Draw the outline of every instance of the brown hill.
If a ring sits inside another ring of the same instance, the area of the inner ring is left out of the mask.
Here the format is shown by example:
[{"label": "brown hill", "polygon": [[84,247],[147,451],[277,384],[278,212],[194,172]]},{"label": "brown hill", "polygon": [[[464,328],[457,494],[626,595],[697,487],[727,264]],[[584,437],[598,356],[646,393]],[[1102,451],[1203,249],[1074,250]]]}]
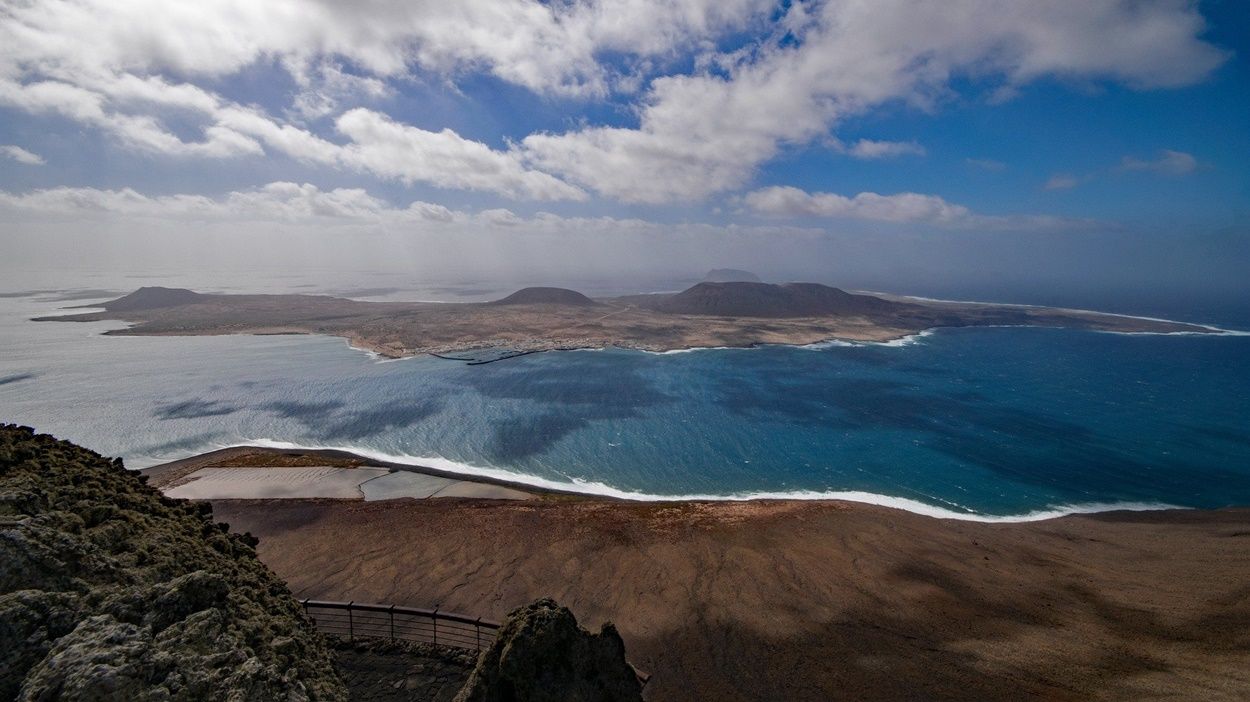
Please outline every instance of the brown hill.
[{"label": "brown hill", "polygon": [[504,298],[488,303],[494,305],[551,304],[579,306],[595,306],[599,304],[579,292],[569,289],[553,287],[528,287],[519,290]]},{"label": "brown hill", "polygon": [[675,295],[655,297],[641,302],[650,308],[667,313],[735,317],[765,317],[770,318],[836,316],[874,316],[905,311],[911,306],[867,295],[851,294],[837,288],[813,283],[799,283],[775,284],[740,282],[715,283],[703,282]]},{"label": "brown hill", "polygon": [[121,312],[172,307],[203,302],[208,296],[186,289],[151,286],[140,288],[134,292],[117,299],[91,307],[101,307],[112,312]]}]

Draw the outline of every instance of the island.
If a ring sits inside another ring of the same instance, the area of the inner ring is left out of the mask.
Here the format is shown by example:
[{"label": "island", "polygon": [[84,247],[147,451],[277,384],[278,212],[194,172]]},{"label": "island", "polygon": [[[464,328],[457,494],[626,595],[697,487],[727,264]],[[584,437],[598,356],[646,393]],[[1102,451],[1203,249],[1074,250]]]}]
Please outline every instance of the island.
[{"label": "island", "polygon": [[803,345],[827,341],[889,342],[939,327],[1014,326],[1056,327],[1126,333],[1220,333],[1216,327],[1082,310],[1019,305],[943,301],[851,292],[816,283],[702,282],[680,292],[593,299],[570,289],[547,287],[525,288],[496,301],[476,303],[370,302],[320,295],[288,294],[206,294],[178,288],[145,287],[120,298],[95,305],[96,311],[34,318],[38,321],[127,321],[131,326],[106,332],[113,335],[320,334],[346,337],[351,345],[391,358],[502,348],[512,354],[551,350],[616,347],[649,351],[667,351],[707,347],[750,347],[765,344]]}]

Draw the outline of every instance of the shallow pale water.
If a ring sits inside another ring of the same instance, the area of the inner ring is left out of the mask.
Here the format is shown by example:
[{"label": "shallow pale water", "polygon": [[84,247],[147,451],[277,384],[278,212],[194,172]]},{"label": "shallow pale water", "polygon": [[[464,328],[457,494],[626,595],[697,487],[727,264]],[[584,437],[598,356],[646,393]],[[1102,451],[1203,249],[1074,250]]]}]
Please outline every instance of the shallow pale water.
[{"label": "shallow pale water", "polygon": [[338,339],[315,337],[100,337],[117,323],[33,323],[25,320],[68,303],[37,297],[0,298],[0,416],[126,459],[130,467],[141,467],[225,445],[253,442],[340,447],[531,482],[613,494],[737,496],[835,494],[944,514],[1018,516],[1077,506],[1158,505],[1216,507],[1250,502],[1250,339],[1246,337],[1141,336],[1040,329],[942,330],[908,344],[714,350],[659,355],[619,350],[535,354],[478,367],[427,357],[380,363]]}]

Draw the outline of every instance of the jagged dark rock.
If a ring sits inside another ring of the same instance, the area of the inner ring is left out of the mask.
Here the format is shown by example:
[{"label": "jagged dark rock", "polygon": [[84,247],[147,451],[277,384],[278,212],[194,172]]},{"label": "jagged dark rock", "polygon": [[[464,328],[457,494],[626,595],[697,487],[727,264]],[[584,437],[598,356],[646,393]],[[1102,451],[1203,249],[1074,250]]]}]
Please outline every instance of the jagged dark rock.
[{"label": "jagged dark rock", "polygon": [[24,427],[0,424],[0,642],[0,700],[282,700],[287,702],[347,699],[326,646],[287,589],[255,556],[253,537],[231,533],[212,521],[208,507],[166,499],[120,462]]},{"label": "jagged dark rock", "polygon": [[450,702],[463,687],[478,658],[476,653],[458,649],[400,640],[364,639],[347,640],[329,637],[340,673],[348,686],[351,699],[363,702]]},{"label": "jagged dark rock", "polygon": [[509,613],[492,647],[483,653],[465,686],[455,698],[456,702],[635,702],[641,701],[641,685],[634,670],[626,661],[623,641],[611,622],[604,624],[599,633],[593,634],[578,625],[572,613],[549,599],[543,599]]}]

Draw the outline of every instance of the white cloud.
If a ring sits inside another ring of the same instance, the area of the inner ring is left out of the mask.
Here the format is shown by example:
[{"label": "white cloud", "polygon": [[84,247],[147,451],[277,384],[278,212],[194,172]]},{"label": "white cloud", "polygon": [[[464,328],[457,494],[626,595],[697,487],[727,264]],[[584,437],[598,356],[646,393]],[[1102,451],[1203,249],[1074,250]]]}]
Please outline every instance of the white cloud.
[{"label": "white cloud", "polygon": [[75,220],[103,216],[208,221],[218,220],[263,221],[341,220],[346,221],[376,220],[384,215],[398,217],[402,212],[424,217],[446,209],[426,203],[416,203],[407,210],[395,210],[383,201],[360,189],[336,189],[322,192],[314,185],[285,182],[274,182],[254,190],[232,192],[220,198],[191,194],[148,196],[128,188],[119,190],[63,187],[39,190],[21,194],[0,192],[0,207],[13,213]]},{"label": "white cloud", "polygon": [[[365,5],[314,0],[207,0],[189,5],[148,0],[52,0],[8,6],[0,16],[0,104],[37,114],[55,113],[109,132],[128,147],[159,155],[223,158],[279,152],[306,162],[363,170],[384,178],[500,193],[511,198],[582,199],[584,191],[522,164],[519,156],[496,150],[447,130],[432,133],[350,108],[335,124],[353,142],[337,145],[301,125],[389,94],[392,81],[405,81],[426,72],[453,78],[462,71],[487,72],[540,93],[603,95],[617,77],[596,58],[602,52],[647,59],[672,57],[699,41],[762,19],[766,0],[728,0],[541,3],[534,0],[469,0],[453,3],[383,0]],[[255,64],[274,60],[289,71],[298,87],[283,121],[256,108],[232,102],[195,82],[216,81]],[[166,125],[173,111],[200,136],[182,138]]]},{"label": "white cloud", "polygon": [[1075,176],[1066,174],[1055,174],[1050,177],[1042,187],[1046,190],[1063,190],[1073,188],[1080,184],[1081,179]]},{"label": "white cloud", "polygon": [[844,217],[887,222],[917,222],[946,224],[967,219],[971,214],[967,208],[949,203],[937,196],[912,193],[888,195],[866,192],[849,197],[832,193],[809,193],[798,188],[787,186],[773,186],[751,192],[744,197],[744,201],[751,209],[763,214],[782,216]]},{"label": "white cloud", "polygon": [[1007,164],[997,160],[980,158],[965,158],[965,163],[973,167],[992,172],[999,172],[1007,169]]},{"label": "white cloud", "polygon": [[881,159],[907,155],[926,155],[926,148],[914,141],[906,142],[881,141],[861,139],[845,150],[851,156],[862,159]]},{"label": "white cloud", "polygon": [[373,77],[399,77],[418,69],[448,74],[467,69],[484,69],[502,79],[541,92],[572,94],[598,93],[606,90],[608,72],[595,58],[605,50],[635,56],[664,56],[722,32],[740,29],[773,5],[765,0],[727,0],[540,3],[536,0],[463,0],[456,2],[381,0],[365,4],[318,0],[204,0],[192,4],[144,0],[48,0],[7,7],[0,31],[0,43],[7,47],[0,56],[46,74],[62,76],[85,72],[146,74],[166,72],[183,76],[225,76],[265,58],[280,58],[299,79],[311,77],[307,67],[327,56],[341,57]]},{"label": "white cloud", "polygon": [[657,78],[645,98],[636,128],[589,127],[559,135],[537,133],[522,143],[535,165],[605,194],[625,201],[658,202],[698,198],[745,185],[758,165],[772,158],[783,144],[803,144],[826,133],[843,119],[890,101],[903,101],[929,110],[952,91],[952,79],[961,77],[1012,89],[1043,76],[1117,81],[1138,89],[1175,87],[1199,81],[1226,59],[1226,54],[1199,39],[1205,22],[1192,3],[1095,0],[1077,3],[1040,3],[1033,0],[936,2],[885,0],[870,3],[846,1],[828,2],[812,9],[796,3],[782,22],[798,41],[780,41],[704,61],[709,70],[692,75]]},{"label": "white cloud", "polygon": [[219,157],[261,153],[262,149],[255,140],[217,123],[204,128],[204,141],[186,142],[164,128],[155,117],[144,114],[129,114],[110,109],[111,100],[137,99],[151,102],[159,99],[167,104],[181,107],[203,109],[206,102],[211,110],[216,108],[216,100],[197,88],[183,85],[168,91],[160,79],[141,79],[131,76],[99,81],[96,85],[118,92],[114,99],[104,92],[54,80],[45,80],[26,83],[0,79],[0,103],[33,113],[54,113],[110,131],[125,143],[142,150],[170,155],[192,155]]},{"label": "white cloud", "polygon": [[323,60],[314,66],[295,65],[290,68],[302,90],[293,99],[289,114],[295,117],[310,120],[316,120],[334,113],[343,102],[355,104],[365,100],[376,100],[389,95],[393,92],[386,82],[377,78],[352,74],[344,71],[340,63],[329,60]]},{"label": "white cloud", "polygon": [[870,192],[863,192],[850,197],[833,193],[812,193],[790,186],[773,186],[746,193],[742,202],[759,214],[778,217],[844,218],[904,224],[922,224],[953,228],[981,228],[1014,229],[1083,226],[1091,223],[1044,216],[993,216],[976,214],[964,206],[951,203],[938,196],[908,192],[886,195]]},{"label": "white cloud", "polygon": [[541,233],[559,232],[583,238],[587,234],[628,231],[660,235],[677,230],[727,231],[723,228],[700,224],[669,225],[642,220],[605,217],[567,217],[541,212],[526,218],[506,209],[496,208],[477,211],[453,210],[435,203],[417,201],[398,207],[359,188],[323,190],[312,184],[277,181],[253,189],[234,191],[215,197],[196,194],[148,195],[129,188],[58,187],[19,193],[0,191],[0,222],[11,225],[28,222],[59,223],[78,227],[117,222],[125,226],[156,222],[158,231],[169,232],[168,223],[204,224],[230,228],[236,226],[293,223],[313,233],[328,228],[336,230],[427,231],[475,232],[481,230],[522,230]]},{"label": "white cloud", "polygon": [[[150,0],[48,0],[13,4],[0,12],[0,104],[34,114],[54,113],[105,131],[132,149],[175,157],[230,158],[280,153],[307,163],[367,172],[382,178],[541,200],[584,199],[588,189],[631,203],[688,200],[742,187],[782,148],[825,137],[845,119],[894,100],[931,110],[952,92],[955,79],[968,79],[1004,95],[1041,76],[1114,81],[1142,89],[1181,86],[1203,79],[1227,55],[1200,39],[1205,23],[1194,4],[1177,0],[1090,0],[1079,3],[1039,3],[1032,0],[879,0],[794,4],[774,23],[775,4],[766,0],[588,0],[548,3],[531,0],[465,0],[458,2],[379,0],[365,4],[314,0],[205,0],[191,4]],[[451,130],[429,131],[401,123],[370,105],[408,80],[454,79],[467,72],[485,73],[544,95],[595,98],[616,90],[643,90],[636,127],[585,126],[563,134],[534,134],[506,150],[465,138]],[[282,118],[216,93],[224,79],[250,67],[284,66],[298,87]],[[918,143],[860,140],[846,149],[850,155],[867,159],[924,152]],[[770,37],[728,54],[717,53],[714,40],[737,31]],[[693,59],[694,73],[649,78],[678,59]],[[304,123],[334,116],[335,134],[317,134]]]},{"label": "white cloud", "polygon": [[129,189],[107,190],[90,187],[56,187],[17,194],[0,191],[0,211],[8,212],[11,218],[28,217],[38,220],[97,221],[110,218],[128,221],[141,219],[210,222],[314,222],[324,225],[391,225],[415,222],[441,222],[464,221],[470,216],[427,202],[416,201],[406,207],[395,207],[363,190],[347,187],[331,190],[320,190],[314,185],[278,181],[250,190],[233,191],[219,197],[186,194],[151,196]]},{"label": "white cloud", "polygon": [[13,145],[2,145],[0,148],[0,153],[9,158],[19,163],[27,165],[42,165],[46,163],[44,158],[19,146]]},{"label": "white cloud", "polygon": [[[1171,150],[1161,150],[1157,158],[1152,160],[1144,160],[1129,156],[1124,156],[1119,165],[1106,171],[1139,171],[1171,176],[1180,176],[1190,174],[1198,168],[1199,162],[1192,154]],[[1104,171],[1084,175],[1056,174],[1050,177],[1042,187],[1047,190],[1059,190],[1070,189],[1105,175]]]},{"label": "white cloud", "polygon": [[[380,113],[357,107],[336,119],[337,130],[351,141],[341,145],[318,136],[303,127],[283,123],[255,109],[228,102],[192,85],[171,85],[158,78],[123,76],[98,83],[102,93],[51,80],[28,84],[0,81],[0,101],[34,112],[53,112],[106,129],[130,146],[153,153],[176,156],[226,157],[263,154],[266,148],[306,162],[348,168],[407,183],[424,182],[441,187],[488,191],[511,197],[542,200],[585,199],[585,192],[545,173],[529,169],[515,153],[493,150],[480,142],[464,139],[451,130],[432,132],[398,124]],[[155,117],[110,109],[111,105],[136,101],[158,102],[204,119],[203,141],[185,141],[163,127]]]},{"label": "white cloud", "polygon": [[508,209],[490,209],[479,212],[477,216],[480,220],[485,221],[498,226],[515,226],[522,223],[523,219]]},{"label": "white cloud", "polygon": [[1126,156],[1121,160],[1120,169],[1127,171],[1145,171],[1165,175],[1177,176],[1192,173],[1198,166],[1198,160],[1189,153],[1172,150],[1161,150],[1158,157],[1153,160],[1143,160],[1130,156]]},{"label": "white cloud", "polygon": [[340,116],[335,124],[338,130],[353,142],[344,149],[341,157],[346,163],[384,177],[394,178],[407,183],[421,181],[444,187],[474,190],[491,190],[511,197],[540,200],[585,199],[585,192],[545,173],[525,168],[515,153],[495,151],[481,143],[464,139],[450,129],[433,132],[397,123],[382,114],[358,107]]}]

